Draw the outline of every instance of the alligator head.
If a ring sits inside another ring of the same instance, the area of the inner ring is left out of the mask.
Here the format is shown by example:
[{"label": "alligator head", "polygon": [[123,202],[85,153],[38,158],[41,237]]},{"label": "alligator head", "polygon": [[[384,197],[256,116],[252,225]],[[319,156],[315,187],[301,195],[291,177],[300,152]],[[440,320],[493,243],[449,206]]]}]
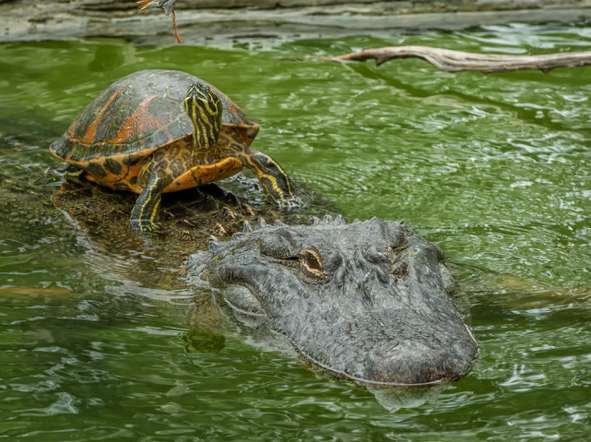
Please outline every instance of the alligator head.
[{"label": "alligator head", "polygon": [[189,273],[210,286],[222,289],[225,302],[236,310],[264,316],[268,328],[283,335],[307,362],[332,374],[369,385],[386,386],[428,385],[458,379],[469,371],[478,352],[477,343],[449,297],[452,278],[442,263],[439,249],[414,234],[403,224],[375,219],[347,224],[340,218],[328,218],[310,225],[265,224],[236,235],[227,241],[210,243],[209,251],[195,254],[189,262]]}]

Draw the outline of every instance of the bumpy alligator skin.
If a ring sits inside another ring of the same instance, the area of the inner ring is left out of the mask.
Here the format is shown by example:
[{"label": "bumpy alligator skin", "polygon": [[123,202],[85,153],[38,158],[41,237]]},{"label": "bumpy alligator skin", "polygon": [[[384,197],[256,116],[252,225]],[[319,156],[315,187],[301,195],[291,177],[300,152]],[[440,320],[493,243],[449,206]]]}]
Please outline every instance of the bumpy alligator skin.
[{"label": "bumpy alligator skin", "polygon": [[341,218],[327,218],[309,225],[261,224],[222,242],[212,241],[208,251],[196,253],[189,260],[190,279],[195,283],[220,289],[226,303],[236,311],[264,318],[264,324],[273,331],[282,334],[307,362],[334,375],[364,384],[381,386],[430,385],[460,378],[469,371],[478,353],[478,345],[449,297],[453,279],[441,260],[441,253],[437,247],[414,234],[404,224],[376,219],[346,224]]}]

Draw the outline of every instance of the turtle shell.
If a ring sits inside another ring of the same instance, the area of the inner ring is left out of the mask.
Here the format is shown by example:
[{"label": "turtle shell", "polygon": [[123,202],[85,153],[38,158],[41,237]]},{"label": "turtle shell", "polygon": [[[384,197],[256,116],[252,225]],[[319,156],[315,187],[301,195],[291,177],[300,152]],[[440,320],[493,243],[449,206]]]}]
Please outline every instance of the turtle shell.
[{"label": "turtle shell", "polygon": [[258,130],[258,124],[248,119],[233,101],[216,88],[203,80],[184,72],[169,70],[143,70],[129,75],[115,82],[88,105],[69,127],[62,137],[51,144],[49,152],[70,163],[85,163],[96,159],[113,158],[139,158],[149,155],[158,149],[193,134],[192,122],[183,109],[183,100],[191,83],[198,82],[208,85],[219,97],[223,104],[222,131],[230,132],[230,137],[240,137],[239,141],[248,145],[252,142]]}]

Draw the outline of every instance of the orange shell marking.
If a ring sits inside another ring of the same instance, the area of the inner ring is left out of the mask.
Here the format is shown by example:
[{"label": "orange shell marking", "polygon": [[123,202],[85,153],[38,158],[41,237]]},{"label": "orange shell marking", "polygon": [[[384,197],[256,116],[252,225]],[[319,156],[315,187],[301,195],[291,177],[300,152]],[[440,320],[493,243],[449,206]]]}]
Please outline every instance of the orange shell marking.
[{"label": "orange shell marking", "polygon": [[[79,141],[81,144],[90,145],[95,141],[96,133],[99,124],[101,123],[103,114],[107,111],[114,101],[121,95],[121,91],[115,91],[108,99],[105,103],[96,114],[92,122],[88,127],[85,132],[83,136]],[[73,128],[71,127],[68,134],[69,138],[75,139],[74,132]]]},{"label": "orange shell marking", "polygon": [[157,118],[153,116],[147,111],[150,103],[157,97],[153,96],[146,98],[139,104],[137,108],[125,121],[121,126],[114,138],[106,141],[106,143],[115,144],[124,143],[128,141],[135,135],[142,133],[146,133],[150,131],[158,129],[160,123]]}]

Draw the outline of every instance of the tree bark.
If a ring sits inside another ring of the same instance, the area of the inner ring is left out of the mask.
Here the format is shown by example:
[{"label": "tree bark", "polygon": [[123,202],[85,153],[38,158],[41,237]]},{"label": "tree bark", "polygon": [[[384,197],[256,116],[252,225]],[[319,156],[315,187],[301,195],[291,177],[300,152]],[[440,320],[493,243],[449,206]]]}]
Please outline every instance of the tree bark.
[{"label": "tree bark", "polygon": [[519,70],[534,69],[546,71],[562,67],[578,67],[591,65],[591,51],[551,54],[532,56],[521,56],[494,54],[480,54],[422,46],[400,46],[365,50],[328,58],[329,60],[342,62],[347,61],[363,61],[371,59],[375,60],[378,66],[393,59],[414,58],[420,58],[430,63],[442,71],[453,72],[467,71],[492,72],[514,71]]}]

